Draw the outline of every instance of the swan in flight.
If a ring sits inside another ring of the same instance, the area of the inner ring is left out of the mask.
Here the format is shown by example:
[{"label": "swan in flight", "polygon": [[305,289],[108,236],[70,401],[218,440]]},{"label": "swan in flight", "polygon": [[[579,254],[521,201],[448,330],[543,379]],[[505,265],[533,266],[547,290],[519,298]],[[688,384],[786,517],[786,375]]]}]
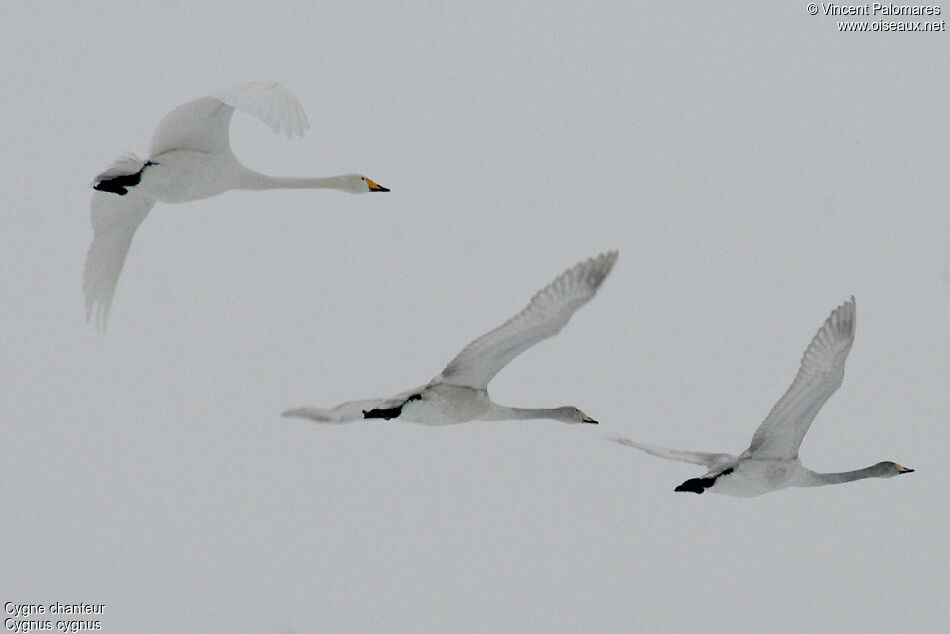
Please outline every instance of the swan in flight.
[{"label": "swan in flight", "polygon": [[179,203],[206,198],[234,189],[258,190],[280,188],[323,188],[355,193],[390,191],[368,178],[355,174],[318,178],[273,177],[250,170],[240,163],[232,151],[229,140],[230,121],[236,109],[252,114],[271,127],[275,133],[283,132],[288,138],[302,134],[309,126],[301,105],[292,93],[273,82],[252,82],[183,104],[164,117],[153,134],[148,159],[144,161],[132,155],[121,158],[109,169],[96,177],[91,205],[91,217],[94,235],[86,260],[83,286],[86,298],[87,321],[94,315],[98,326],[104,330],[117,283],[134,233],[157,201]]},{"label": "swan in flight", "polygon": [[282,416],[305,418],[324,423],[342,423],[365,418],[399,419],[429,425],[446,425],[476,420],[551,419],[567,423],[598,423],[575,406],[567,406],[545,409],[529,409],[508,407],[492,402],[487,392],[487,385],[495,375],[513,359],[532,346],[558,333],[568,322],[573,314],[594,296],[616,261],[618,251],[611,251],[582,262],[566,271],[535,295],[525,309],[499,327],[470,343],[428,384],[392,397],[345,402],[332,409],[302,408],[285,411]]},{"label": "swan in flight", "polygon": [[659,457],[701,465],[710,470],[705,475],[685,481],[674,490],[702,494],[705,490],[733,496],[750,497],[790,487],[808,487],[842,483],[872,477],[886,478],[915,471],[891,462],[881,462],[865,469],[840,473],[816,473],[802,466],[798,458],[798,450],[809,427],[821,407],[842,383],[846,359],[853,343],[855,328],[855,301],[853,297],[832,312],[806,349],[797,375],[791,386],[754,433],[750,447],[737,457],[728,454],[704,453],[674,450],[640,443],[619,436],[607,439]]}]

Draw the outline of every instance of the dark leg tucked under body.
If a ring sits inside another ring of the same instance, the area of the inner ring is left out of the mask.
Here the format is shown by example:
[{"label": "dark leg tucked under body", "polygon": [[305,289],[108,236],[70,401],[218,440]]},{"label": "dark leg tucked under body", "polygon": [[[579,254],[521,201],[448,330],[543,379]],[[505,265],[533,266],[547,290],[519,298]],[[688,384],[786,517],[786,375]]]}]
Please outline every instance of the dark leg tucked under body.
[{"label": "dark leg tucked under body", "polygon": [[381,418],[387,420],[399,417],[402,411],[402,408],[408,403],[415,400],[421,400],[421,394],[415,394],[409,397],[398,406],[390,408],[374,408],[370,410],[363,410],[363,417],[367,419],[372,418]]},{"label": "dark leg tucked under body", "polygon": [[696,478],[690,479],[675,488],[674,491],[679,492],[693,492],[701,495],[706,489],[713,486],[717,478],[734,472],[732,468],[728,468],[711,478]]},{"label": "dark leg tucked under body", "polygon": [[94,189],[120,195],[124,195],[128,192],[127,188],[133,187],[139,184],[143,172],[147,167],[156,164],[149,161],[146,161],[142,168],[137,172],[133,174],[121,175],[105,180],[103,180],[95,184]]}]

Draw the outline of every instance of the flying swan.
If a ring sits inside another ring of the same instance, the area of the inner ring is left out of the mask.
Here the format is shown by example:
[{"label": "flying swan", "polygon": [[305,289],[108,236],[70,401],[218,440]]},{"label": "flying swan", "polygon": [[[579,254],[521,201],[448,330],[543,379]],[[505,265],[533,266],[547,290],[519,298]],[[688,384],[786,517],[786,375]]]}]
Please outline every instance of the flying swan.
[{"label": "flying swan", "polygon": [[390,191],[362,175],[351,174],[322,178],[275,177],[255,172],[242,165],[232,151],[229,141],[230,120],[236,109],[250,113],[264,122],[276,133],[283,132],[288,138],[301,134],[310,127],[299,101],[292,93],[273,82],[251,82],[182,105],[164,117],[153,134],[148,159],[144,161],[132,155],[121,158],[94,180],[91,215],[94,237],[86,258],[83,287],[86,298],[87,321],[94,315],[96,324],[104,330],[117,283],[134,233],[157,201],[179,203],[206,198],[234,189],[258,190],[280,188],[323,188],[355,193]]},{"label": "flying swan", "polygon": [[611,251],[580,263],[565,272],[534,296],[526,308],[502,325],[470,343],[428,384],[392,397],[345,402],[332,409],[302,408],[285,411],[282,416],[304,418],[324,423],[342,423],[365,418],[399,419],[429,425],[448,425],[476,420],[551,419],[567,423],[598,423],[576,407],[568,406],[546,409],[529,409],[508,407],[492,402],[487,392],[487,385],[496,374],[513,359],[532,346],[558,333],[568,322],[573,314],[594,296],[616,261],[617,251]]},{"label": "flying swan", "polygon": [[727,454],[703,453],[675,450],[639,443],[619,436],[607,439],[659,457],[701,465],[710,470],[705,475],[685,481],[674,490],[702,494],[705,490],[733,496],[750,497],[790,487],[808,487],[842,483],[872,477],[885,478],[915,471],[891,462],[882,462],[860,470],[838,473],[816,473],[802,466],[798,458],[798,450],[809,427],[821,407],[842,383],[846,359],[853,343],[855,328],[855,301],[853,297],[835,309],[819,330],[805,352],[795,380],[753,435],[750,447],[737,457]]}]

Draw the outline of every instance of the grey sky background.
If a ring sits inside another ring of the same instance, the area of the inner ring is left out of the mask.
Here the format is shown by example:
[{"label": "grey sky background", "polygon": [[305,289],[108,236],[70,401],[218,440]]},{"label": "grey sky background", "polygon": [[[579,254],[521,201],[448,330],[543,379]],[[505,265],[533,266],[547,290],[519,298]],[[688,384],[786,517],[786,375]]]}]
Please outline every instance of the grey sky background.
[{"label": "grey sky background", "polygon": [[[20,603],[105,602],[104,632],[425,631],[936,631],[946,626],[950,313],[947,33],[839,34],[834,18],[808,15],[802,2],[729,7],[674,4],[352,3],[325,9],[306,2],[228,4],[124,2],[8,5],[0,22],[4,98],[0,292],[2,333],[0,599]],[[253,79],[274,79],[299,95],[313,127],[304,138],[288,142],[248,115],[235,115],[231,137],[238,157],[253,169],[280,175],[331,175],[356,170],[393,189],[389,195],[307,191],[233,192],[205,201],[157,206],[134,238],[105,337],[85,323],[80,277],[89,240],[90,180],[126,150],[144,154],[159,118],[186,101]],[[615,247],[619,262],[595,299],[558,336],[525,353],[495,379],[490,392],[501,403],[526,406],[578,405],[603,423],[597,428],[544,421],[473,423],[440,429],[372,421],[328,427],[278,417],[283,409],[394,393],[428,381],[466,343],[510,317],[556,275],[579,260]],[[854,293],[859,327],[842,387],[819,414],[801,449],[802,463],[818,471],[844,471],[891,459],[918,470],[911,476],[742,499],[674,494],[673,487],[701,470],[600,441],[604,432],[683,449],[738,452],[794,377],[803,349],[833,307]]]}]

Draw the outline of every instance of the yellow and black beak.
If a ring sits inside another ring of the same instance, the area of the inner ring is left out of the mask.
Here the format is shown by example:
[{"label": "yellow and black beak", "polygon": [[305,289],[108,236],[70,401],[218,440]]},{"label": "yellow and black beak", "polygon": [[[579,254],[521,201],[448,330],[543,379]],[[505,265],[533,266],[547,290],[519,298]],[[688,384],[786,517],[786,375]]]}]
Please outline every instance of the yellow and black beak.
[{"label": "yellow and black beak", "polygon": [[371,192],[388,192],[391,190],[381,186],[368,178],[364,178]]},{"label": "yellow and black beak", "polygon": [[586,414],[582,412],[581,417],[582,422],[592,424],[598,424],[600,423],[596,420],[595,420]]},{"label": "yellow and black beak", "polygon": [[899,474],[908,473],[914,472],[916,470],[908,468],[907,468],[900,465],[895,465],[897,469]]}]

